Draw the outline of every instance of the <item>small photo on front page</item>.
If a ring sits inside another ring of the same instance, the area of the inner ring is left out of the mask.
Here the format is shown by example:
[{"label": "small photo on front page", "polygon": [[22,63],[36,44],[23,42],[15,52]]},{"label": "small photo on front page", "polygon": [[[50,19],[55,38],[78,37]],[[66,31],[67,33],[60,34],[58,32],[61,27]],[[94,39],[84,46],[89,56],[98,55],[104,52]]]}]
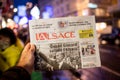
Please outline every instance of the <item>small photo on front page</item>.
[{"label": "small photo on front page", "polygon": [[88,56],[95,55],[96,54],[95,45],[92,43],[85,43],[87,44],[82,44],[81,46],[82,56]]}]

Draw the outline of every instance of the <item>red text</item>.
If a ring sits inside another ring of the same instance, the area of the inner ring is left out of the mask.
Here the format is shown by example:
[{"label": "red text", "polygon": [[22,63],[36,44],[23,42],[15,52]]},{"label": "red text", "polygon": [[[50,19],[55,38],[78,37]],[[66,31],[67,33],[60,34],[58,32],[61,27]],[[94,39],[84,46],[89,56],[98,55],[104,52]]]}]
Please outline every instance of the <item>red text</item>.
[{"label": "red text", "polygon": [[75,33],[74,32],[70,32],[58,33],[49,33],[43,32],[41,33],[36,33],[36,40],[46,40],[59,39],[72,38],[76,37],[75,36]]}]

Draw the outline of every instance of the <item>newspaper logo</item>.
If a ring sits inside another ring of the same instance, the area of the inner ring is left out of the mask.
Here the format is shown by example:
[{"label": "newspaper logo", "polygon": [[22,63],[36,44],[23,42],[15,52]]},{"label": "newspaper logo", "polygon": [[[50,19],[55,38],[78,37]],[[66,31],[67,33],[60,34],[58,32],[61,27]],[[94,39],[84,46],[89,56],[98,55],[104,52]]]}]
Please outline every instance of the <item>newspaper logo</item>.
[{"label": "newspaper logo", "polygon": [[60,39],[73,38],[75,38],[75,32],[71,32],[73,31],[69,32],[65,32],[55,33],[56,32],[50,33],[45,32],[37,33],[35,34],[36,38],[36,40],[47,40]]}]

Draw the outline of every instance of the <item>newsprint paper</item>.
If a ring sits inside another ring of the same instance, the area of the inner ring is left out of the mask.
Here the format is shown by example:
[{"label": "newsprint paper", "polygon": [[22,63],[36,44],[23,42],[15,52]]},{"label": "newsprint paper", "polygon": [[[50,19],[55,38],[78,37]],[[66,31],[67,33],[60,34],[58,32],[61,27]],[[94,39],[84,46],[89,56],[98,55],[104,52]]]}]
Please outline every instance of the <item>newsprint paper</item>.
[{"label": "newsprint paper", "polygon": [[96,67],[100,67],[101,65],[99,53],[98,42],[95,27],[95,17],[93,16],[83,16],[79,17],[70,17],[58,18],[46,19],[32,20],[29,22],[30,36],[30,42],[36,45],[35,64],[35,69],[39,71],[46,70],[57,70],[72,69],[91,68]]}]

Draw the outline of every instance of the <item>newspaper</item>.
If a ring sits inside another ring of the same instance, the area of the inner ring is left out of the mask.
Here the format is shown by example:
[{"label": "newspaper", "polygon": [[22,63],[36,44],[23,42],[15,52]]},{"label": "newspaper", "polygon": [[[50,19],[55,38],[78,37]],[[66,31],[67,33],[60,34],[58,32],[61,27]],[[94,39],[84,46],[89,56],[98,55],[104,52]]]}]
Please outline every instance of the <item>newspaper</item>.
[{"label": "newspaper", "polygon": [[101,65],[99,52],[97,36],[95,28],[95,17],[93,16],[83,16],[79,17],[67,17],[61,18],[43,19],[33,20],[29,21],[30,38],[30,42],[36,45],[35,64],[35,70],[41,71],[48,70],[57,70],[72,69],[91,68],[96,67],[100,67]]}]

